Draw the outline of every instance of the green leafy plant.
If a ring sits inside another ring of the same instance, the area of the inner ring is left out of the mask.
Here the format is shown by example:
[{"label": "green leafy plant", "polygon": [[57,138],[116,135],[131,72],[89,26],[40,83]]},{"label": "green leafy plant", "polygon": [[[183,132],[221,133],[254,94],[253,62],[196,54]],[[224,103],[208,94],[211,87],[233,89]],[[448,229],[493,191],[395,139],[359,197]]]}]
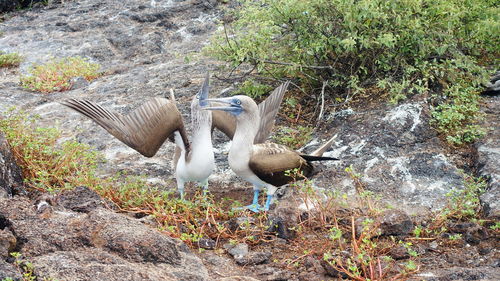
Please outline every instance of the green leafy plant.
[{"label": "green leafy plant", "polygon": [[[469,61],[456,61],[450,61],[444,66],[434,68],[437,77],[439,73],[446,75],[439,78],[444,88],[439,94],[435,94],[433,98],[436,105],[431,112],[432,118],[431,122],[439,132],[445,135],[448,142],[455,145],[461,145],[472,142],[481,137],[486,133],[486,129],[482,127],[477,123],[482,120],[482,115],[479,111],[480,103],[480,98],[479,93],[488,77],[487,72]],[[443,69],[452,70],[456,71],[443,71]]]},{"label": "green leafy plant", "polygon": [[17,67],[22,62],[23,58],[22,56],[17,53],[5,53],[0,51],[0,68],[3,67]]},{"label": "green leafy plant", "polygon": [[480,195],[484,193],[486,186],[486,181],[481,178],[476,178],[472,176],[464,174],[464,189],[454,189],[450,191],[447,195],[449,199],[449,203],[447,208],[445,208],[443,212],[445,216],[449,218],[462,219],[471,219],[478,218],[481,211]]},{"label": "green leafy plant", "polygon": [[274,136],[273,135],[273,140],[279,144],[282,144],[289,147],[293,149],[297,149],[303,146],[312,139],[313,128],[299,125],[294,128],[282,126],[278,126]]},{"label": "green leafy plant", "polygon": [[450,235],[449,238],[451,241],[455,241],[460,239],[462,238],[462,234],[453,234],[455,235]]},{"label": "green leafy plant", "polygon": [[82,77],[88,81],[94,80],[103,74],[99,71],[100,65],[96,63],[91,63],[86,59],[79,57],[66,57],[68,58],[56,59],[52,59],[44,64],[35,65],[29,69],[29,75],[25,76],[21,76],[20,80],[23,87],[33,91],[37,91],[45,93],[59,91],[65,91],[71,89],[71,78]]},{"label": "green leafy plant", "polygon": [[495,222],[494,224],[490,226],[490,229],[495,230],[500,230],[500,222]]},{"label": "green leafy plant", "polygon": [[[35,272],[35,269],[32,263],[25,259],[23,257],[20,253],[16,252],[11,252],[11,256],[15,259],[14,264],[17,270],[21,275],[22,277],[22,281],[57,281],[57,280],[53,278],[49,278],[45,277],[41,278],[35,275],[34,270]],[[4,281],[14,281],[14,279],[9,277],[6,278],[1,280]]]},{"label": "green leafy plant", "polygon": [[463,1],[459,0],[444,0],[432,1],[410,0],[399,1],[393,0],[266,0],[259,1],[243,0],[238,8],[228,11],[235,20],[226,24],[212,39],[210,45],[205,48],[206,53],[227,62],[234,68],[244,64],[253,66],[257,75],[275,79],[286,77],[295,79],[305,92],[319,92],[323,88],[332,101],[351,101],[355,95],[366,100],[388,95],[391,102],[395,102],[415,94],[437,94],[439,98],[434,99],[433,123],[450,143],[457,144],[472,142],[484,133],[478,126],[478,85],[484,83],[487,65],[495,66],[495,58],[499,56],[500,9],[494,0]]},{"label": "green leafy plant", "polygon": [[452,189],[446,196],[448,197],[446,207],[435,214],[435,217],[427,227],[417,226],[414,231],[414,235],[418,238],[427,237],[434,237],[449,230],[445,227],[449,221],[480,221],[481,209],[480,197],[484,192],[486,187],[486,183],[484,179],[471,176],[464,173],[462,174],[463,178],[464,187],[460,189]]},{"label": "green leafy plant", "polygon": [[96,184],[98,180],[95,174],[97,164],[101,159],[97,153],[91,150],[89,146],[75,141],[66,141],[59,144],[58,142],[61,136],[60,131],[54,128],[44,128],[36,127],[36,117],[29,117],[25,112],[16,112],[12,109],[6,113],[6,118],[0,120],[0,130],[6,135],[18,164],[22,169],[26,183],[32,188],[44,191],[54,192],[61,189],[65,189],[80,185]]},{"label": "green leafy plant", "polygon": [[263,84],[251,79],[245,81],[239,86],[238,90],[234,92],[235,95],[240,94],[244,94],[249,96],[255,99],[255,98],[259,98],[270,91],[272,89],[270,86]]},{"label": "green leafy plant", "polygon": [[[231,62],[235,67],[245,62],[254,65],[259,72],[270,75],[288,75],[300,78],[304,84],[314,84],[318,85],[318,81],[329,81],[334,79],[336,84],[351,91],[365,90],[367,85],[376,85],[378,81],[390,79],[397,81],[408,80],[417,85],[425,84],[425,76],[419,68],[429,62],[466,55],[494,55],[498,52],[499,40],[495,33],[500,27],[497,20],[498,8],[492,0],[473,1],[445,0],[423,3],[419,0],[394,1],[372,0],[355,1],[351,0],[265,0],[261,1],[242,1],[242,7],[229,12],[237,19],[214,36],[210,46],[206,49],[212,56]],[[411,92],[411,85],[407,92]]]},{"label": "green leafy plant", "polygon": [[418,255],[418,253],[414,250],[412,248],[413,244],[410,242],[404,242],[400,241],[399,243],[403,245],[403,247],[407,250],[408,254],[412,257],[417,257]]}]

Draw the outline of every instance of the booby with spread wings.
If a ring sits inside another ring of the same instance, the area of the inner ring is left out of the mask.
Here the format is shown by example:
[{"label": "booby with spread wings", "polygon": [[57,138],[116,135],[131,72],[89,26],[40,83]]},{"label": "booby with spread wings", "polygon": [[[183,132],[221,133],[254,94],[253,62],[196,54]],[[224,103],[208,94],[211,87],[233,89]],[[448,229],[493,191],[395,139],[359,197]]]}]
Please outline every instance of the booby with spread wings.
[{"label": "booby with spread wings", "polygon": [[[175,140],[176,146],[173,161],[173,166],[179,192],[183,198],[185,182],[196,181],[203,187],[205,193],[208,189],[208,178],[215,168],[211,131],[215,126],[231,139],[236,129],[236,122],[233,116],[225,112],[211,112],[200,110],[200,106],[208,105],[206,101],[209,91],[209,79],[208,72],[201,89],[193,99],[191,105],[192,136],[191,143],[189,142],[182,117],[176,106],[175,98],[172,93],[171,100],[163,98],[153,98],[127,115],[122,115],[106,109],[90,101],[84,100],[70,99],[60,103],[91,119],[125,144],[147,157],[154,156],[166,139],[170,137]],[[274,124],[274,120],[288,84],[288,82],[279,87],[263,102],[259,106],[259,112],[261,119],[259,132],[255,138],[255,142],[264,142],[268,136]]]},{"label": "booby with spread wings", "polygon": [[[262,209],[266,211],[269,210],[270,204],[274,194],[279,186],[292,182],[294,178],[286,172],[293,169],[299,169],[303,175],[307,177],[312,174],[313,170],[312,161],[331,160],[339,160],[335,158],[321,156],[324,152],[333,142],[333,138],[310,155],[303,154],[290,149],[282,145],[271,143],[266,143],[254,144],[254,139],[259,133],[260,116],[257,104],[249,97],[241,95],[227,98],[213,99],[208,99],[208,101],[213,102],[216,106],[204,107],[208,110],[224,111],[235,116],[236,124],[236,129],[233,139],[228,158],[230,167],[236,174],[254,185],[254,196],[252,204],[247,207],[253,211],[257,212]],[[263,208],[258,204],[258,196],[262,188],[267,188],[267,197],[266,202]],[[217,106],[223,104],[226,106]]]},{"label": "booby with spread wings", "polygon": [[174,139],[176,144],[176,152],[174,158],[175,175],[179,192],[183,198],[185,182],[196,181],[206,190],[208,189],[208,178],[215,169],[214,155],[211,137],[212,113],[200,109],[204,104],[209,92],[209,77],[208,72],[200,90],[193,99],[191,105],[192,137],[191,142],[189,142],[182,116],[177,107],[173,93],[171,100],[164,98],[153,98],[125,116],[104,108],[90,101],[84,100],[70,99],[60,103],[84,115],[97,123],[120,141],[147,157],[154,156],[166,139],[170,137]]}]

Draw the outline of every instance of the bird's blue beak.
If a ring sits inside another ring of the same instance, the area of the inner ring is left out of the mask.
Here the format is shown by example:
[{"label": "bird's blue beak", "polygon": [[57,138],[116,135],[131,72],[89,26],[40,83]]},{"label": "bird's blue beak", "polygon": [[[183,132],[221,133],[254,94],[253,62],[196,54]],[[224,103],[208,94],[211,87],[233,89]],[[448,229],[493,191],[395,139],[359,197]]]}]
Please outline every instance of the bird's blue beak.
[{"label": "bird's blue beak", "polygon": [[207,72],[205,79],[203,83],[202,87],[198,93],[197,96],[199,100],[199,105],[203,107],[206,106],[210,105],[209,104],[207,101],[209,93],[209,73]]},{"label": "bird's blue beak", "polygon": [[215,106],[205,107],[202,109],[207,110],[214,110],[225,111],[230,113],[234,115],[239,115],[243,110],[241,106],[241,102],[239,99],[231,97],[227,97],[229,98],[208,99],[205,100],[208,102],[227,104],[229,106]]}]

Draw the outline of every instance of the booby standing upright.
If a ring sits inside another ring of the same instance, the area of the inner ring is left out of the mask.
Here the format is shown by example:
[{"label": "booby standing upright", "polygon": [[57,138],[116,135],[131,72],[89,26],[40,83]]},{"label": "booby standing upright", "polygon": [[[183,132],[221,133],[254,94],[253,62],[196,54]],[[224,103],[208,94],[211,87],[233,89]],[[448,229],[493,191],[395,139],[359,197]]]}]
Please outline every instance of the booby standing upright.
[{"label": "booby standing upright", "polygon": [[305,177],[311,175],[313,168],[311,161],[332,160],[337,160],[339,159],[328,157],[321,157],[322,154],[333,141],[333,138],[317,150],[311,155],[302,154],[292,150],[285,146],[272,143],[268,143],[254,144],[254,138],[258,133],[260,121],[259,110],[255,102],[249,97],[240,95],[228,98],[210,99],[207,101],[226,104],[228,106],[218,106],[204,107],[208,110],[216,110],[228,112],[236,117],[236,129],[228,158],[230,167],[236,174],[254,185],[254,196],[252,204],[247,207],[251,210],[257,212],[262,209],[258,203],[258,196],[262,188],[267,188],[267,198],[263,210],[268,211],[273,196],[279,186],[286,184],[294,180],[294,178],[285,172],[292,169],[298,168]]},{"label": "booby standing upright", "polygon": [[[95,103],[85,100],[70,99],[60,103],[90,118],[122,142],[147,157],[153,157],[166,139],[173,136],[176,144],[173,162],[177,186],[182,199],[184,195],[184,184],[189,181],[197,181],[203,188],[205,193],[208,189],[208,178],[215,168],[212,142],[211,137],[211,128],[215,127],[219,129],[231,139],[236,129],[235,117],[224,112],[212,112],[200,110],[200,106],[206,106],[209,92],[209,77],[208,72],[201,89],[193,99],[191,105],[192,143],[189,142],[182,117],[176,106],[175,98],[172,91],[171,100],[160,98],[155,98],[142,105],[134,111],[124,116],[105,109]],[[274,90],[272,94],[263,102],[259,106],[260,121],[259,132],[255,138],[255,143],[264,142],[268,136],[274,124],[274,120],[288,84],[286,83]]]},{"label": "booby standing upright", "polygon": [[208,186],[208,178],[215,168],[213,149],[211,137],[212,114],[200,108],[205,105],[209,90],[209,77],[208,72],[200,90],[191,102],[192,138],[192,143],[189,142],[182,117],[177,108],[173,95],[171,100],[163,98],[153,98],[125,116],[106,109],[90,101],[84,100],[70,99],[60,103],[86,116],[94,121],[115,137],[130,147],[147,157],[153,157],[168,137],[174,136],[176,147],[176,152],[174,158],[175,175],[177,182],[177,187],[182,199],[184,195],[184,184],[189,181],[196,181],[206,190]]}]

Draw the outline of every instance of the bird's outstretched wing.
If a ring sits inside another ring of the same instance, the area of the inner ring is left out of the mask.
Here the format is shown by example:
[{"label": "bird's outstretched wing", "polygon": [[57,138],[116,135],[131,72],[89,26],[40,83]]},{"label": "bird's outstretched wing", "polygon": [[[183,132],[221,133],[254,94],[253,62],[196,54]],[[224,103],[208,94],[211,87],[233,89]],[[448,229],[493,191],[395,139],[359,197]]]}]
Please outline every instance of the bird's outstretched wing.
[{"label": "bird's outstretched wing", "polygon": [[260,120],[259,129],[257,134],[254,139],[254,144],[264,143],[269,136],[275,123],[276,116],[278,112],[285,93],[288,87],[290,82],[287,81],[275,89],[267,99],[258,105]]},{"label": "bird's outstretched wing", "polygon": [[166,139],[177,130],[179,132],[187,150],[189,147],[189,143],[181,115],[174,102],[164,98],[153,98],[125,116],[106,109],[97,104],[87,100],[70,99],[60,103],[86,116],[94,121],[118,139],[148,158],[154,156]]},{"label": "bird's outstretched wing", "polygon": [[[269,136],[275,123],[275,119],[287,88],[290,82],[287,81],[275,89],[268,98],[258,105],[260,119],[259,130],[254,139],[254,144],[264,143]],[[234,116],[224,111],[212,111],[212,129],[216,128],[222,132],[232,140],[236,129],[236,121]]]}]

